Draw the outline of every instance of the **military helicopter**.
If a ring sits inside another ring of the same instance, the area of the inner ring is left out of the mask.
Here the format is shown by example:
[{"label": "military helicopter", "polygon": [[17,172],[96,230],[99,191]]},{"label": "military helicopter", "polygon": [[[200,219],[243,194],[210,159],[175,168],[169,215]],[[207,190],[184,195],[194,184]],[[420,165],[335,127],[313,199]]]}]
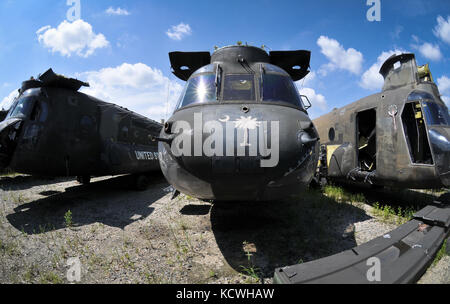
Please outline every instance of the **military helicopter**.
[{"label": "military helicopter", "polygon": [[163,125],[116,105],[104,102],[77,91],[83,86],[89,86],[89,84],[54,73],[51,68],[37,79],[33,78],[23,83],[18,96],[9,111],[4,121],[0,123],[0,169],[9,168],[19,173],[44,176],[77,176],[79,183],[88,184],[92,176],[135,174],[137,188],[144,189],[148,180],[146,174],[159,169],[157,146],[150,138],[159,134]]},{"label": "military helicopter", "polygon": [[385,80],[382,92],[369,96],[314,120],[322,140],[319,170],[318,177],[353,183],[398,188],[428,189],[450,187],[450,118],[448,109],[442,100],[437,86],[434,82],[428,65],[417,67],[414,54],[406,53],[392,56],[382,65],[380,72]]},{"label": "military helicopter", "polygon": [[169,54],[173,73],[180,79],[187,82],[172,117],[166,122],[159,138],[160,165],[164,175],[176,190],[175,194],[181,192],[200,199],[217,201],[272,200],[300,193],[310,182],[317,167],[319,147],[317,132],[306,111],[311,105],[305,96],[301,98],[293,82],[303,78],[309,73],[310,51],[272,51],[268,53],[264,49],[240,44],[216,49],[212,55],[208,52],[173,52]]}]

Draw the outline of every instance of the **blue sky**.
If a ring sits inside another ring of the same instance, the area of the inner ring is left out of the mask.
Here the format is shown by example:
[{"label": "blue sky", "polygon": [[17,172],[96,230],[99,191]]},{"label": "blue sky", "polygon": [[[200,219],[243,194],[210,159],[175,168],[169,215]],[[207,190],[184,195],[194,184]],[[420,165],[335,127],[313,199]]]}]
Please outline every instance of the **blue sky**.
[{"label": "blue sky", "polygon": [[0,65],[2,69],[0,76],[0,107],[6,105],[23,80],[44,72],[51,67],[58,73],[88,81],[92,86],[84,92],[126,107],[154,119],[167,118],[184,84],[171,74],[168,53],[172,51],[213,51],[215,46],[225,46],[241,41],[257,46],[266,45],[273,50],[307,49],[312,51],[311,76],[297,84],[302,93],[308,95],[313,104],[311,115],[315,117],[380,90],[379,66],[391,53],[404,51],[415,52],[419,65],[429,63],[444,100],[450,100],[450,0],[381,0],[381,22],[368,22],[366,13],[373,5],[367,6],[367,0],[263,1],[149,1],[81,0],[81,19],[77,21],[67,20],[68,0],[1,0],[0,5]]}]

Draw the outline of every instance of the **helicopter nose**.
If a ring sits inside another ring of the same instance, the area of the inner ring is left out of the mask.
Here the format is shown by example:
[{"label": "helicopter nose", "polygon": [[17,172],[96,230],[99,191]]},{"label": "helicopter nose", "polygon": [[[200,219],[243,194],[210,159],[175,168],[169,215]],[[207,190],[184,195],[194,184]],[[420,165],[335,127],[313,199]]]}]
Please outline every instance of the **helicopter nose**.
[{"label": "helicopter nose", "polygon": [[0,123],[0,169],[4,169],[9,165],[14,149],[15,143],[17,142],[18,132],[21,125],[22,121],[21,119],[10,119]]},{"label": "helicopter nose", "polygon": [[442,182],[445,187],[450,187],[450,132],[448,128],[434,128],[429,131],[431,145],[432,145],[434,156],[436,168]]}]

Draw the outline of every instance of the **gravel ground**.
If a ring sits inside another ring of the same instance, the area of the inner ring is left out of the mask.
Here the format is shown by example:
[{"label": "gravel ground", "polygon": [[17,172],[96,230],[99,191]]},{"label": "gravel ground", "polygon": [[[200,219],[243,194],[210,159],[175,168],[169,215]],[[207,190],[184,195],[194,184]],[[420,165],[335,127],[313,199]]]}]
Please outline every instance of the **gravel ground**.
[{"label": "gravel ground", "polygon": [[[255,283],[260,282],[271,283],[274,269],[278,267],[305,262],[337,253],[354,247],[386,233],[397,226],[374,219],[369,205],[340,203],[319,193],[306,193],[301,197],[278,202],[256,203],[243,202],[210,204],[182,195],[174,200],[170,199],[169,186],[161,175],[155,175],[148,190],[141,192],[133,191],[130,177],[94,178],[92,185],[82,186],[69,179],[45,179],[26,176],[0,177],[0,283],[68,283],[68,259],[77,257],[81,264],[81,283]],[[449,257],[445,256],[436,266],[431,268],[422,279],[420,283],[449,283]]]}]

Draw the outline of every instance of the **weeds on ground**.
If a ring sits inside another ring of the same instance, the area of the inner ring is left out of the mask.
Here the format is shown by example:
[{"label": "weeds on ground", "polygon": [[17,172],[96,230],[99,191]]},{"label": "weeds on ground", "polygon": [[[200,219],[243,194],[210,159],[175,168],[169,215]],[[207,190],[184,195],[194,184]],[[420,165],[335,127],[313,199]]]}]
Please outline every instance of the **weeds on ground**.
[{"label": "weeds on ground", "polygon": [[73,225],[72,213],[69,209],[65,214],[64,216],[65,224],[67,228],[71,228]]},{"label": "weeds on ground", "polygon": [[333,185],[326,185],[323,190],[323,194],[332,199],[340,203],[346,202],[350,202],[351,204],[356,203],[366,203],[366,199],[364,195],[362,193],[352,194],[345,191],[342,187],[338,187]]},{"label": "weeds on ground", "polygon": [[39,282],[42,284],[63,284],[63,279],[53,272],[48,272],[40,276]]},{"label": "weeds on ground", "polygon": [[383,222],[401,225],[411,220],[415,212],[411,207],[398,207],[396,208],[389,205],[381,205],[378,202],[373,205],[374,211],[375,216],[380,217]]},{"label": "weeds on ground", "polygon": [[246,250],[245,256],[246,254],[247,258],[247,266],[240,266],[244,273],[252,279],[249,283],[258,283],[262,280],[258,274],[260,272],[259,268],[256,268],[253,263],[252,258],[253,254],[247,249],[245,249],[249,243],[245,242],[243,244],[244,249]]}]

